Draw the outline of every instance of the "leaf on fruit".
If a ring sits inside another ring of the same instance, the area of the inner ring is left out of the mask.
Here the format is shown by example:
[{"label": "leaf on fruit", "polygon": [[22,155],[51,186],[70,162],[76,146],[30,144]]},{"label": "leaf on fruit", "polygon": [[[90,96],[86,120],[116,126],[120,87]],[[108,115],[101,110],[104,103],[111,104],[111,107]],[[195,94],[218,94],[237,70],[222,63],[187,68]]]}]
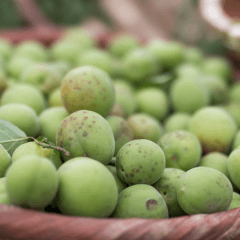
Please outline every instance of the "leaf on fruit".
[{"label": "leaf on fruit", "polygon": [[[28,140],[24,139],[20,141],[20,139],[25,138],[27,137],[25,133],[16,126],[9,122],[4,120],[0,119],[0,143],[8,152],[11,156],[17,147],[24,143],[28,142],[26,141]],[[12,141],[10,142],[3,142],[5,141]],[[14,141],[15,140],[17,141]]]}]

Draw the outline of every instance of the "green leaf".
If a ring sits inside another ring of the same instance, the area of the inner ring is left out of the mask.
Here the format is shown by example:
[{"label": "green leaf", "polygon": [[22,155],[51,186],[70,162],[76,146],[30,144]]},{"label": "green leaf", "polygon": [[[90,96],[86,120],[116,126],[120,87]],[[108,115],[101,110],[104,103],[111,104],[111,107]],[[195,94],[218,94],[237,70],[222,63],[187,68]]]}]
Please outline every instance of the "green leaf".
[{"label": "green leaf", "polygon": [[[21,141],[19,141],[20,139],[25,138],[27,137],[25,133],[17,127],[11,123],[7,121],[0,119],[0,143],[8,152],[11,155],[11,157],[16,148],[22,144],[27,142],[27,140],[25,139]],[[2,142],[7,141],[11,140],[12,140],[11,142],[3,143]],[[14,141],[15,140],[17,141]]]}]

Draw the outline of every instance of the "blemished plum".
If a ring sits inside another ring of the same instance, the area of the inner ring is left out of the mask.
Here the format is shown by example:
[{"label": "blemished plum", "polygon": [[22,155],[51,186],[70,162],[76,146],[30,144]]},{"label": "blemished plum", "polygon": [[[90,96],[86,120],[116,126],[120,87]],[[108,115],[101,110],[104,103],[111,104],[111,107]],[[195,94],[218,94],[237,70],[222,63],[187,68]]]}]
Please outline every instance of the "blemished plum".
[{"label": "blemished plum", "polygon": [[35,137],[39,132],[39,127],[40,129],[39,121],[36,112],[30,107],[24,104],[18,103],[9,103],[11,104],[7,104],[0,107],[0,119],[2,119],[10,122],[15,125],[23,131],[27,136],[31,136]]},{"label": "blemished plum", "polygon": [[72,113],[79,110],[88,110],[96,112],[104,117],[106,117],[110,112],[112,108],[115,101],[115,92],[114,87],[112,81],[110,77],[107,73],[100,69],[92,66],[83,66],[73,69],[67,73],[63,79],[61,85],[61,95],[63,103],[68,112]]},{"label": "blemished plum", "polygon": [[177,168],[186,171],[192,168],[197,166],[199,164],[202,152],[201,144],[200,143],[198,139],[195,135],[188,131],[178,130],[167,133],[161,137],[158,143],[164,152],[166,159],[166,167],[169,168]]},{"label": "blemished plum", "polygon": [[224,110],[219,107],[212,106],[208,106],[200,109],[192,116],[189,127],[189,131],[196,135],[200,141],[203,149],[203,153],[214,152],[219,152],[228,153],[231,147],[232,142],[237,130],[237,126],[235,122],[231,116]]},{"label": "blemished plum", "polygon": [[162,175],[164,171],[165,167],[165,157],[164,153],[160,147],[155,143],[149,140],[143,139],[135,140],[131,141],[123,146],[119,151],[117,155],[116,162],[116,167],[118,175],[121,179],[123,181],[130,185],[143,183],[144,184],[148,184],[150,185],[156,182]]},{"label": "blemished plum", "polygon": [[36,143],[34,142],[29,142],[21,145],[15,150],[12,156],[12,163],[14,163],[22,157],[24,156],[31,155],[35,155],[49,159],[55,166],[58,169],[62,163],[60,159],[59,152],[49,148],[44,148]]},{"label": "blemished plum", "polygon": [[152,186],[161,194],[167,205],[169,214],[169,217],[175,217],[179,216],[186,215],[186,214],[182,209],[179,204],[177,198],[176,188],[177,182],[181,176],[186,172],[184,171],[179,169],[171,168],[166,168],[163,174],[159,180],[155,183]]},{"label": "blemished plum", "polygon": [[178,181],[176,186],[177,192],[177,198],[180,205],[185,212],[190,215],[195,214],[201,214],[214,213],[224,211],[228,208],[232,200],[233,196],[233,190],[232,185],[228,178],[224,174],[217,170],[212,168],[206,167],[196,167],[191,169],[182,175]]},{"label": "blemished plum", "polygon": [[37,208],[43,208],[50,204],[56,195],[58,189],[59,181],[56,167],[54,165],[49,159],[35,155],[27,155],[22,157],[9,167],[6,173],[6,187],[7,193],[12,204],[17,205],[24,207]]},{"label": "blemished plum", "polygon": [[111,217],[116,218],[153,218],[160,219],[169,217],[168,210],[167,206],[163,198],[159,192],[153,187],[149,185],[143,184],[139,184],[130,186],[125,189],[119,194],[118,201],[117,205]]},{"label": "blemished plum", "polygon": [[133,140],[133,133],[131,128],[127,121],[120,117],[114,116],[108,116],[106,119],[110,125],[112,129],[114,135],[115,143],[115,151],[114,155],[116,155],[122,146],[128,142]]},{"label": "blemished plum", "polygon": [[147,139],[152,141],[156,143],[160,138],[163,134],[164,130],[160,122],[155,118],[147,114],[143,113],[138,113],[131,115],[128,119],[128,123],[130,126],[133,132],[133,138],[136,139]]},{"label": "blemished plum", "polygon": [[140,112],[146,113],[154,117],[159,120],[163,120],[165,118],[169,111],[169,101],[166,93],[162,90],[156,87],[148,87],[137,91],[136,96],[138,108]]},{"label": "blemished plum", "polygon": [[60,182],[59,189],[56,199],[57,205],[61,212],[66,215],[70,215],[101,218],[108,217],[111,215],[116,206],[118,197],[118,188],[115,180],[112,174],[105,165],[95,160],[85,157],[78,157],[70,160],[64,163],[58,170],[59,182]]},{"label": "blemished plum", "polygon": [[66,161],[72,158],[86,156],[93,159],[97,160],[106,165],[110,162],[114,154],[115,148],[115,142],[113,133],[110,124],[98,113],[86,110],[81,110],[73,113],[67,117],[59,124],[56,137],[56,142],[57,146],[63,147],[70,152],[71,156],[61,155],[64,161]]}]

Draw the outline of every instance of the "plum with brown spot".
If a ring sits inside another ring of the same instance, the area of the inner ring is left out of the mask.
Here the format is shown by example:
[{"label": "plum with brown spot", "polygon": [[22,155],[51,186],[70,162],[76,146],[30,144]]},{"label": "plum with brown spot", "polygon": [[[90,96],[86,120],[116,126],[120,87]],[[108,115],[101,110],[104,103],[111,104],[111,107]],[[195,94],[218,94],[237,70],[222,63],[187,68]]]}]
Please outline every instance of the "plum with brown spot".
[{"label": "plum with brown spot", "polygon": [[168,218],[168,211],[167,206],[163,198],[159,192],[151,186],[146,184],[139,184],[133,185],[128,187],[120,192],[117,205],[111,217],[118,218],[160,218],[158,219],[164,218]]},{"label": "plum with brown spot", "polygon": [[[86,155],[91,158],[97,160],[106,165],[110,162],[113,156],[115,149],[115,142],[113,133],[111,127],[107,121],[99,114],[95,112],[89,111],[85,111],[81,110],[73,113],[67,117],[59,124],[56,137],[57,141],[56,142],[57,146],[61,146],[70,152],[71,156],[67,156],[61,151],[61,156],[64,161],[66,161],[72,158],[79,157]],[[75,123],[77,121],[81,126],[78,127]],[[94,118],[95,123],[89,127],[92,122]]]},{"label": "plum with brown spot", "polygon": [[[165,157],[164,153],[161,148],[155,143],[149,140],[144,139],[134,140],[129,143],[125,144],[119,151],[116,158],[120,160],[116,162],[117,172],[120,178],[125,182],[132,185],[134,184],[138,184],[140,179],[142,183],[151,185],[157,181],[162,175],[164,171],[165,167]],[[138,150],[139,146],[140,146],[142,150],[140,154]],[[136,142],[139,144],[136,147]],[[152,151],[151,156],[149,153]],[[142,152],[146,152],[146,156],[144,153]],[[158,163],[156,166],[156,162]]]}]

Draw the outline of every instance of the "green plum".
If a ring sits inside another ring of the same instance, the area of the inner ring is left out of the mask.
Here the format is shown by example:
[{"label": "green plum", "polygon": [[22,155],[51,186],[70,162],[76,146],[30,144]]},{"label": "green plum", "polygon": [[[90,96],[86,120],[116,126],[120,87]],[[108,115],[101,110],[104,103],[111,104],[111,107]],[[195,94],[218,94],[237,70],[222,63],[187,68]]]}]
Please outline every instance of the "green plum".
[{"label": "green plum", "polygon": [[189,78],[198,79],[202,74],[200,67],[197,66],[191,63],[182,63],[182,64],[176,67],[175,70],[175,74],[177,78]]},{"label": "green plum", "polygon": [[49,95],[48,101],[50,106],[52,107],[56,107],[63,106],[63,104],[61,96],[61,88],[56,88],[56,89],[52,91]]},{"label": "green plum", "polygon": [[191,115],[187,113],[176,112],[176,113],[171,114],[165,121],[164,125],[166,132],[169,132],[177,130],[188,130],[191,117]]},{"label": "green plum", "polygon": [[97,160],[102,163],[106,165],[110,162],[114,154],[115,148],[115,142],[113,133],[111,127],[107,121],[98,113],[86,110],[81,110],[73,113],[64,119],[58,126],[56,138],[56,142],[57,146],[63,147],[70,152],[71,156],[66,156],[63,154],[61,155],[64,161],[66,161],[72,158],[84,156]]},{"label": "green plum", "polygon": [[57,191],[58,191],[59,181],[57,170],[53,163],[49,161],[49,159],[35,155],[27,155],[22,157],[9,167],[6,173],[6,189],[10,200],[14,205],[18,205],[23,207],[38,208],[43,208],[49,204],[50,204],[56,195]]},{"label": "green plum", "polygon": [[114,135],[115,143],[115,151],[114,155],[116,155],[122,146],[126,144],[128,142],[133,140],[133,133],[131,128],[127,121],[120,117],[114,116],[110,116],[106,118],[112,129]]},{"label": "green plum", "polygon": [[2,94],[1,101],[1,105],[4,105],[12,103],[19,103],[24,104],[32,108],[36,113],[38,115],[44,110],[46,106],[46,102],[45,98],[43,94],[40,90],[33,86],[26,84],[18,84],[8,89]]},{"label": "green plum", "polygon": [[138,184],[129,187],[125,189],[119,194],[118,201],[117,205],[111,217],[116,218],[149,218],[154,219],[168,218],[169,216],[167,206],[163,198],[159,192],[153,187],[145,184]]},{"label": "green plum", "polygon": [[155,118],[147,114],[143,113],[137,113],[132,115],[128,118],[128,122],[133,132],[133,138],[136,139],[146,139],[150,140],[154,142],[157,142],[161,136],[162,136],[164,131],[161,123]]},{"label": "green plum", "polygon": [[196,167],[191,169],[185,173],[181,176],[177,183],[176,189],[177,193],[177,198],[180,205],[185,212],[190,215],[195,214],[206,214],[219,212],[227,210],[232,200],[233,196],[233,190],[232,185],[228,178],[224,174],[217,170],[209,167]]},{"label": "green plum", "polygon": [[239,147],[240,147],[240,131],[239,129],[235,136],[233,140],[232,147],[232,151]]},{"label": "green plum", "polygon": [[0,144],[0,178],[4,177],[6,172],[12,161],[11,162],[11,157],[5,148]]},{"label": "green plum", "polygon": [[121,180],[125,182],[130,185],[143,183],[151,185],[157,181],[162,175],[164,171],[166,162],[165,161],[165,156],[163,150],[155,143],[149,140],[143,139],[138,140],[134,140],[127,143],[120,149],[117,155],[116,161],[116,165],[117,173]]},{"label": "green plum", "polygon": [[136,96],[138,108],[140,112],[146,113],[160,120],[164,119],[168,113],[169,111],[169,102],[167,94],[162,90],[156,87],[150,87],[139,90],[136,94]]},{"label": "green plum", "polygon": [[227,167],[228,157],[228,156],[222,153],[218,152],[212,152],[203,156],[200,162],[199,166],[201,166],[210,167],[215,169],[221,172],[227,177],[229,178],[229,175]]},{"label": "green plum", "polygon": [[240,128],[240,103],[234,102],[230,102],[230,103],[224,106],[223,109],[227,111],[230,114],[237,124],[238,128]]},{"label": "green plum", "polygon": [[6,204],[11,205],[11,204],[10,200],[6,191],[6,177],[2,177],[1,179],[0,177],[0,204]]},{"label": "green plum", "polygon": [[128,187],[128,185],[120,179],[121,178],[117,175],[117,171],[115,166],[108,165],[106,166],[109,171],[111,172],[115,179],[118,189],[118,193],[119,193],[123,190]]},{"label": "green plum", "polygon": [[40,130],[40,134],[48,139],[50,142],[55,143],[56,143],[56,137],[58,126],[62,120],[66,118],[69,114],[65,108],[63,107],[52,107],[45,109],[39,116]]},{"label": "green plum", "polygon": [[185,77],[187,78],[181,78],[174,81],[171,86],[170,93],[170,97],[173,107],[175,111],[190,113],[190,114],[193,113],[199,109],[206,106],[210,104],[210,94],[209,90],[205,85],[200,82],[195,80],[196,79],[189,78]]},{"label": "green plum", "polygon": [[112,108],[115,101],[115,94],[114,87],[112,81],[110,77],[107,73],[100,69],[92,66],[83,66],[74,69],[67,73],[62,81],[61,86],[61,95],[63,103],[69,113],[72,113],[79,110],[88,110],[96,112],[105,117],[109,114]]},{"label": "green plum", "polygon": [[233,197],[231,202],[229,206],[226,210],[229,210],[240,207],[240,195],[238,193],[234,192],[233,193]]},{"label": "green plum", "polygon": [[166,167],[171,168],[177,168],[186,171],[192,168],[197,166],[199,164],[202,152],[201,144],[200,143],[198,139],[195,135],[188,131],[181,130],[178,130],[167,133],[161,137],[158,143],[164,152],[166,159]]},{"label": "green plum", "polygon": [[76,157],[78,158],[73,158],[67,162],[64,163],[58,170],[59,181],[60,183],[58,193],[56,198],[56,202],[58,207],[63,214],[68,215],[73,215],[77,216],[101,218],[109,217],[112,213],[116,206],[118,197],[118,188],[115,179],[112,174],[108,169],[108,168],[101,163],[95,160],[85,157]]},{"label": "green plum", "polygon": [[62,162],[61,163],[59,152],[54,150],[50,148],[44,148],[36,143],[34,142],[29,142],[21,145],[15,150],[12,156],[12,163],[14,163],[20,159],[22,157],[29,155],[35,155],[49,159],[55,166],[57,169],[61,166]]},{"label": "green plum", "polygon": [[228,172],[230,176],[231,181],[235,184],[238,189],[240,189],[240,178],[239,174],[240,166],[240,148],[237,148],[233,151],[232,151],[228,158],[227,165]]},{"label": "green plum", "polygon": [[0,54],[3,58],[4,62],[6,60],[8,60],[12,53],[13,47],[12,43],[9,40],[1,38],[0,41]]},{"label": "green plum", "polygon": [[233,102],[239,103],[240,105],[240,83],[235,83],[230,89],[230,94],[229,92],[230,97],[230,101]]},{"label": "green plum", "polygon": [[169,214],[169,217],[175,217],[179,216],[186,215],[186,214],[182,209],[179,204],[177,199],[176,186],[179,179],[185,172],[183,170],[172,168],[166,168],[163,174],[159,180],[155,183],[152,186],[161,194],[167,205]]},{"label": "green plum", "polygon": [[202,50],[196,47],[190,47],[186,49],[184,55],[184,59],[186,62],[194,64],[198,66],[202,64],[204,60],[204,56]]},{"label": "green plum", "polygon": [[38,135],[39,131],[39,127],[40,127],[38,118],[36,112],[30,107],[24,104],[18,103],[11,103],[0,107],[0,119],[2,119],[10,122],[15,125],[23,131],[27,136],[31,136],[35,137]]},{"label": "green plum", "polygon": [[232,142],[237,130],[237,126],[235,122],[229,114],[224,110],[219,107],[211,106],[205,107],[200,109],[192,116],[189,127],[190,132],[191,132],[197,136],[201,143],[204,153],[213,152],[221,152],[226,153],[230,150]]},{"label": "green plum", "polygon": [[110,113],[109,112],[109,116],[116,116],[124,118],[124,113],[123,109],[120,105],[119,103],[115,102]]}]

